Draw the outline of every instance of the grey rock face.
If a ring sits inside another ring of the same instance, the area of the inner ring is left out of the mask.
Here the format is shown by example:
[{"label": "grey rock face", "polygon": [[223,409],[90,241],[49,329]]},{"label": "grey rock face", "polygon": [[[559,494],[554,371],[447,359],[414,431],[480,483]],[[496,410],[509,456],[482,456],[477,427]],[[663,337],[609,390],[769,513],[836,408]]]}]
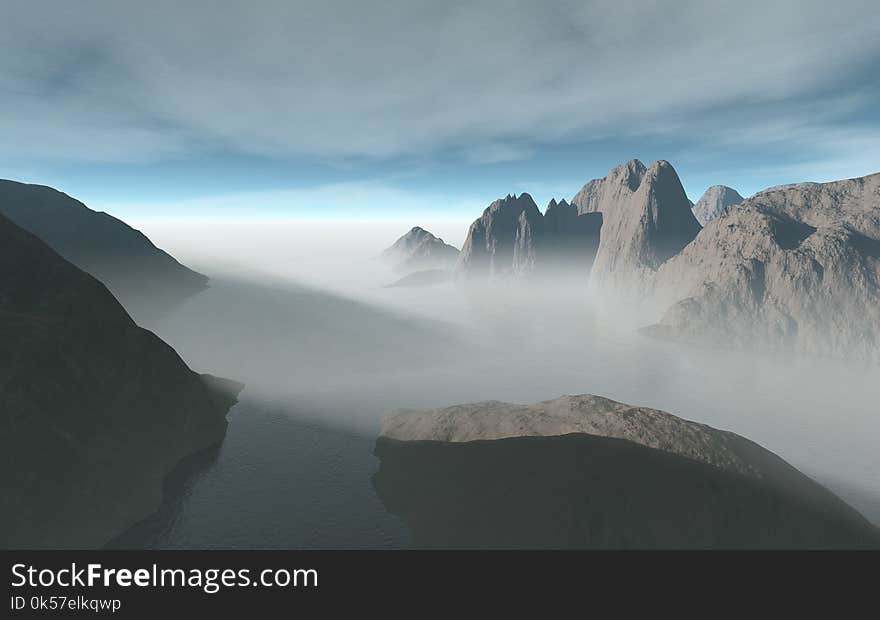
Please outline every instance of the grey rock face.
[{"label": "grey rock face", "polygon": [[729,548],[877,547],[880,543],[877,529],[841,500],[772,453],[745,438],[652,409],[631,406],[595,396],[581,394],[524,406],[492,401],[426,411],[397,411],[387,415],[375,450],[382,463],[373,483],[387,508],[407,520],[416,545],[434,547]]},{"label": "grey rock face", "polygon": [[480,218],[474,221],[469,228],[454,270],[457,275],[475,279],[498,278],[527,273],[533,270],[535,265],[534,239],[537,235],[536,228],[541,219],[541,214],[531,195],[524,193],[519,196],[508,195],[491,203],[484,211]]},{"label": "grey rock face", "polygon": [[801,184],[761,192],[709,223],[683,252],[662,266],[651,284],[653,299],[662,307],[669,307],[659,322],[646,330],[649,334],[682,340],[763,349],[790,349],[798,352],[880,362],[880,173],[868,177],[823,184]]},{"label": "grey rock face", "polygon": [[704,194],[692,208],[695,216],[701,225],[705,226],[708,222],[722,214],[729,207],[741,202],[745,199],[734,189],[723,185],[715,185],[708,188]]},{"label": "grey rock face", "polygon": [[778,214],[817,228],[846,228],[869,239],[880,240],[880,172],[868,176],[825,183],[803,183],[773,188],[760,192],[745,201],[745,205],[758,207],[765,211]]},{"label": "grey rock face", "polygon": [[392,266],[393,270],[398,273],[406,274],[422,270],[435,269],[451,269],[458,257],[459,251],[436,236],[420,227],[416,226],[402,236],[391,246],[382,253],[381,258]]},{"label": "grey rock face", "polygon": [[226,415],[242,385],[194,373],[164,341],[136,324],[102,283],[62,258],[45,243],[0,215],[0,489],[0,548],[97,548],[158,508],[164,477],[181,458],[222,441],[226,427]]},{"label": "grey rock face", "polygon": [[564,199],[557,203],[554,198],[548,205],[543,217],[543,232],[546,242],[541,246],[542,263],[546,263],[556,270],[575,268],[588,274],[597,253],[603,219],[601,213],[580,213],[575,205],[567,203]]},{"label": "grey rock face", "polygon": [[529,194],[522,194],[518,197],[509,195],[492,203],[469,228],[455,271],[458,276],[480,280],[539,275],[552,275],[570,270],[586,274],[596,251],[602,219],[600,214],[579,214],[576,208],[566,202],[552,200],[543,216]]},{"label": "grey rock face", "polygon": [[677,253],[698,234],[700,227],[690,208],[690,204],[674,168],[666,161],[657,161],[648,169],[637,159],[613,169],[605,178],[589,181],[572,200],[579,213],[601,213],[603,219],[597,254],[591,270],[590,281],[593,287],[607,291],[628,293],[640,287],[642,282],[662,263]]},{"label": "grey rock face", "polygon": [[184,266],[152,243],[145,235],[106,213],[93,211],[72,197],[48,187],[0,179],[0,213],[22,228],[36,235],[67,260],[99,279],[132,312],[148,315],[158,312],[206,288],[209,278]]},{"label": "grey rock face", "polygon": [[582,433],[631,441],[640,445],[673,453],[745,475],[762,477],[757,464],[749,462],[740,444],[747,442],[737,435],[685,420],[658,410],[632,406],[593,395],[574,395],[528,405],[492,401],[480,402],[429,410],[396,410],[387,414],[382,421],[381,436],[404,441],[428,441],[461,442],[527,436],[557,436],[572,433]]}]

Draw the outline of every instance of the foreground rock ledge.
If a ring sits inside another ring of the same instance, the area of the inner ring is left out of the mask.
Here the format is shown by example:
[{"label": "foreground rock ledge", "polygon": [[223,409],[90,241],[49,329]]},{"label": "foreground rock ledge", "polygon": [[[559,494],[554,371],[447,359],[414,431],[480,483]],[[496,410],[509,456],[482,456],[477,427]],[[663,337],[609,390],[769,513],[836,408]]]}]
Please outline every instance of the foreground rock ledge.
[{"label": "foreground rock ledge", "polygon": [[603,548],[847,548],[880,547],[879,531],[846,503],[775,455],[743,437],[648,408],[634,407],[587,394],[526,405],[490,401],[425,411],[399,410],[387,415],[374,451],[382,463],[372,482],[386,507],[406,520],[418,547]]}]

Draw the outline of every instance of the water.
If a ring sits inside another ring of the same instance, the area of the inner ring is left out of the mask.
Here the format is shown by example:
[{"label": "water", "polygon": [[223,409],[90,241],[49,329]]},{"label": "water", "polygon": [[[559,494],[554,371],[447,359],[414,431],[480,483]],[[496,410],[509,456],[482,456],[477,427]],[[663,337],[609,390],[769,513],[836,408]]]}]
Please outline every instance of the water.
[{"label": "water", "polygon": [[[383,411],[400,407],[434,407],[490,399],[529,403],[568,394],[593,393],[631,404],[657,408],[749,437],[832,489],[874,522],[880,523],[880,462],[875,443],[880,434],[880,372],[877,368],[782,356],[752,356],[730,351],[702,350],[649,339],[594,314],[578,288],[515,292],[496,290],[485,296],[466,295],[450,284],[411,290],[382,288],[395,277],[362,257],[344,278],[310,270],[312,282],[326,279],[328,287],[318,288],[238,269],[234,278],[193,259],[186,262],[212,275],[212,286],[149,327],[170,343],[193,368],[246,382],[241,402],[230,412],[227,437],[216,453],[190,460],[170,478],[162,511],[123,536],[116,546],[175,548],[384,548],[405,546],[409,536],[400,520],[386,512],[373,491],[370,478],[379,466],[371,451]],[[172,249],[186,260],[185,247]]]},{"label": "water", "polygon": [[245,392],[240,403],[230,412],[228,435],[219,448],[186,460],[166,482],[166,499],[160,511],[113,542],[110,547],[223,549],[390,548],[405,546],[409,537],[404,524],[384,510],[369,481],[378,464],[372,453],[373,438],[323,426],[308,419],[298,418],[295,411],[278,409],[251,401]]}]

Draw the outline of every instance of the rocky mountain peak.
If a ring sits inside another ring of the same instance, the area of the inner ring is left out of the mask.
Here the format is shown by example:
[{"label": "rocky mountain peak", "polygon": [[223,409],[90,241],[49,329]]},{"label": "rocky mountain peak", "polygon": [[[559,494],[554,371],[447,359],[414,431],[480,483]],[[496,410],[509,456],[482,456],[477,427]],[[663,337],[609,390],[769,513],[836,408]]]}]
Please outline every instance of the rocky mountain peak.
[{"label": "rocky mountain peak", "polygon": [[743,201],[744,199],[735,189],[722,185],[714,185],[709,187],[693,208],[694,215],[702,226],[705,226],[708,222],[722,214],[727,208]]},{"label": "rocky mountain peak", "polygon": [[548,204],[545,210],[545,216],[558,209],[566,210],[573,207],[565,199],[561,199],[558,203],[555,198],[552,198]]},{"label": "rocky mountain peak", "polygon": [[405,274],[427,269],[448,269],[453,266],[458,256],[458,250],[445,242],[420,226],[414,226],[411,230],[399,238],[390,247],[383,251],[381,258],[384,262],[390,264],[395,272]]},{"label": "rocky mountain peak", "polygon": [[[638,189],[647,170],[644,164],[639,159],[633,159],[622,165],[617,167],[611,171],[610,176],[628,187],[633,192]],[[663,161],[662,163],[668,165],[668,162]],[[656,165],[662,162],[655,162]]]},{"label": "rocky mountain peak", "polygon": [[658,160],[647,169],[640,160],[634,159],[611,170],[605,178],[591,180],[571,199],[579,213],[601,213],[603,219],[598,251],[591,272],[591,281],[596,287],[622,289],[637,287],[644,276],[679,251],[696,236],[701,228],[691,210],[689,201],[673,166],[665,160]]}]

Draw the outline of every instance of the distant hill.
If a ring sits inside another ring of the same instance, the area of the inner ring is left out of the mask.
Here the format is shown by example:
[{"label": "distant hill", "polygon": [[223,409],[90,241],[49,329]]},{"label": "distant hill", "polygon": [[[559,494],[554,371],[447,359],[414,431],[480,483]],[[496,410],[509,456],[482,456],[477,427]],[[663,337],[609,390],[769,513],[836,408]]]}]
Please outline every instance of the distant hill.
[{"label": "distant hill", "polygon": [[144,234],[106,213],[92,210],[79,201],[50,187],[26,184],[8,180],[0,180],[0,213],[22,228],[32,233],[44,241],[64,258],[102,281],[128,310],[137,315],[147,315],[161,311],[177,302],[206,288],[208,281],[207,277],[184,266],[167,253],[154,245]]},{"label": "distant hill", "polygon": [[396,273],[405,274],[432,269],[447,269],[452,268],[460,252],[455,248],[421,227],[416,226],[396,240],[394,244],[385,250],[381,256],[382,260],[389,264]]}]

